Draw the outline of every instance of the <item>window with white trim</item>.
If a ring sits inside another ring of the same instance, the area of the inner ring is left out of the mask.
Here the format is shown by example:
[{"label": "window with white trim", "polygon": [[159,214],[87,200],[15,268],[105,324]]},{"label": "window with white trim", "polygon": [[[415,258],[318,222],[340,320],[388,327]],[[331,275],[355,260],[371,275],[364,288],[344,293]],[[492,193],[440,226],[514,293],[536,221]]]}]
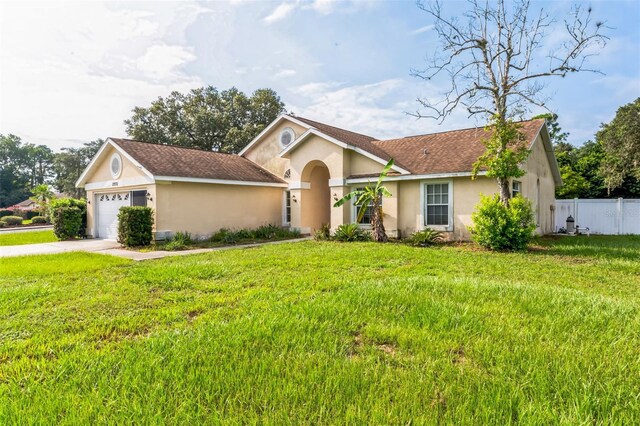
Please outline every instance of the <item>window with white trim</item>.
[{"label": "window with white trim", "polygon": [[287,190],[285,192],[284,190],[283,205],[283,224],[286,225],[290,225],[291,221],[291,191]]},{"label": "window with white trim", "polygon": [[[353,218],[353,222],[356,222],[358,217],[360,213],[361,208],[365,209],[362,219],[359,223],[361,225],[371,225],[373,216],[373,202],[371,202],[366,206],[359,206],[354,203],[358,200],[355,197],[353,200],[353,211],[354,213]],[[365,189],[364,187],[360,187],[355,190],[361,191]]]},{"label": "window with white trim", "polygon": [[423,183],[423,190],[424,207],[423,216],[423,225],[427,227],[442,228],[450,228],[452,224],[452,220],[451,215],[452,211],[451,196],[451,182],[435,182],[433,183]]},{"label": "window with white trim", "polygon": [[512,181],[512,197],[514,197],[519,194],[521,194],[521,185],[522,185],[520,181],[514,181],[516,180]]}]

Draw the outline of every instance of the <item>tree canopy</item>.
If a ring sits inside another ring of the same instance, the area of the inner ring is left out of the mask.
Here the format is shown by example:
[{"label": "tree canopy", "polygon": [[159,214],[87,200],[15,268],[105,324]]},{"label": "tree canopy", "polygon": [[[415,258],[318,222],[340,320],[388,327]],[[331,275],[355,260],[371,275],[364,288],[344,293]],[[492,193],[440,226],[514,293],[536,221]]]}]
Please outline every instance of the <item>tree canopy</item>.
[{"label": "tree canopy", "polygon": [[284,104],[274,90],[268,89],[258,89],[249,96],[235,88],[222,91],[210,86],[191,90],[186,94],[175,92],[164,98],[160,97],[148,107],[134,107],[132,117],[125,121],[127,132],[132,138],[155,143],[176,145],[229,153],[237,153],[280,114],[285,112]]},{"label": "tree canopy", "polygon": [[602,147],[604,155],[600,170],[608,190],[619,188],[629,179],[640,180],[640,97],[636,100],[619,108],[614,118],[610,123],[601,125],[601,129],[596,135],[596,140]]}]

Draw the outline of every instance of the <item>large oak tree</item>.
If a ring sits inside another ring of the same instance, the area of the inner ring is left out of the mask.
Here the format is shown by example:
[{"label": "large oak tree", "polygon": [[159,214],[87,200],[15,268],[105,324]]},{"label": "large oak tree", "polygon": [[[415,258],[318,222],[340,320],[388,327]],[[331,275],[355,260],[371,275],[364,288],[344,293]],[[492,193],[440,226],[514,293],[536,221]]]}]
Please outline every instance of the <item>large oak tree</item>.
[{"label": "large oak tree", "polygon": [[280,114],[285,111],[283,103],[275,91],[268,89],[258,89],[250,97],[235,88],[221,91],[213,87],[209,86],[192,90],[186,94],[175,92],[164,98],[160,97],[148,107],[135,107],[131,118],[124,121],[128,134],[135,139],[162,144],[170,144],[236,154]]}]

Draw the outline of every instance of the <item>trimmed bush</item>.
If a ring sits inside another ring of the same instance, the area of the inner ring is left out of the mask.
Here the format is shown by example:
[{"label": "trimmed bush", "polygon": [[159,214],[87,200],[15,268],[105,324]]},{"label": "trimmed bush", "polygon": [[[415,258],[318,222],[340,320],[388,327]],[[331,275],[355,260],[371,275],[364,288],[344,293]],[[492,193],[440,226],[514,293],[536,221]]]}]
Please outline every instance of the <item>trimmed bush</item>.
[{"label": "trimmed bush", "polygon": [[501,203],[498,194],[491,197],[481,196],[481,200],[472,215],[473,225],[470,229],[473,240],[482,247],[494,250],[524,250],[531,241],[536,227],[530,201],[519,195],[511,199],[508,206]]},{"label": "trimmed bush", "polygon": [[43,216],[35,216],[30,220],[32,220],[32,224],[43,224],[47,223],[47,221],[45,217]]},{"label": "trimmed bush", "polygon": [[[54,234],[55,232],[56,222],[55,215],[55,210],[62,207],[75,207],[80,210],[81,224],[80,229],[75,236],[64,238],[65,239],[77,237],[83,237],[85,236],[87,221],[87,214],[86,216],[87,206],[86,201],[81,199],[67,198],[50,199],[49,206],[49,215],[51,223],[54,225]],[[65,228],[65,224],[59,224],[59,227]],[[58,215],[59,219],[63,217]]]},{"label": "trimmed bush", "polygon": [[6,227],[6,222],[5,222],[2,220],[0,220],[0,228],[2,228]]},{"label": "trimmed bush", "polygon": [[64,240],[73,239],[82,236],[83,216],[83,212],[80,208],[73,206],[60,206],[53,209],[51,217],[52,219],[54,235],[60,240]]},{"label": "trimmed bush", "polygon": [[414,233],[411,235],[409,241],[411,245],[421,247],[425,247],[437,244],[443,242],[443,236],[442,232],[429,228],[425,228],[425,229]]},{"label": "trimmed bush", "polygon": [[0,218],[8,216],[13,216],[14,214],[12,210],[4,209],[0,209]]},{"label": "trimmed bush", "polygon": [[6,216],[1,219],[9,226],[21,225],[23,221],[23,218],[19,216]]},{"label": "trimmed bush", "polygon": [[118,216],[118,242],[127,247],[136,247],[149,245],[153,239],[153,235],[152,231],[153,225],[153,211],[150,207],[134,206],[129,207],[121,207]]},{"label": "trimmed bush", "polygon": [[338,241],[345,242],[368,241],[371,239],[370,234],[362,229],[357,223],[353,223],[339,225],[336,230],[334,238]]}]

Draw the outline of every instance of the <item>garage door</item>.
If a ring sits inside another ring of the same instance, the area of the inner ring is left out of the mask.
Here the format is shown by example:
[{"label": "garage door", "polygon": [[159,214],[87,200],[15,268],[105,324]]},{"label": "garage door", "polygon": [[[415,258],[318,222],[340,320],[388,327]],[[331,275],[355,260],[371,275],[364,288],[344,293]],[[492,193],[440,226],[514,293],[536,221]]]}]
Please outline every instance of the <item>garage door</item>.
[{"label": "garage door", "polygon": [[96,202],[97,210],[96,217],[97,233],[96,237],[107,239],[117,239],[118,215],[120,207],[126,206],[130,205],[130,192],[124,192],[120,193],[96,194]]}]

